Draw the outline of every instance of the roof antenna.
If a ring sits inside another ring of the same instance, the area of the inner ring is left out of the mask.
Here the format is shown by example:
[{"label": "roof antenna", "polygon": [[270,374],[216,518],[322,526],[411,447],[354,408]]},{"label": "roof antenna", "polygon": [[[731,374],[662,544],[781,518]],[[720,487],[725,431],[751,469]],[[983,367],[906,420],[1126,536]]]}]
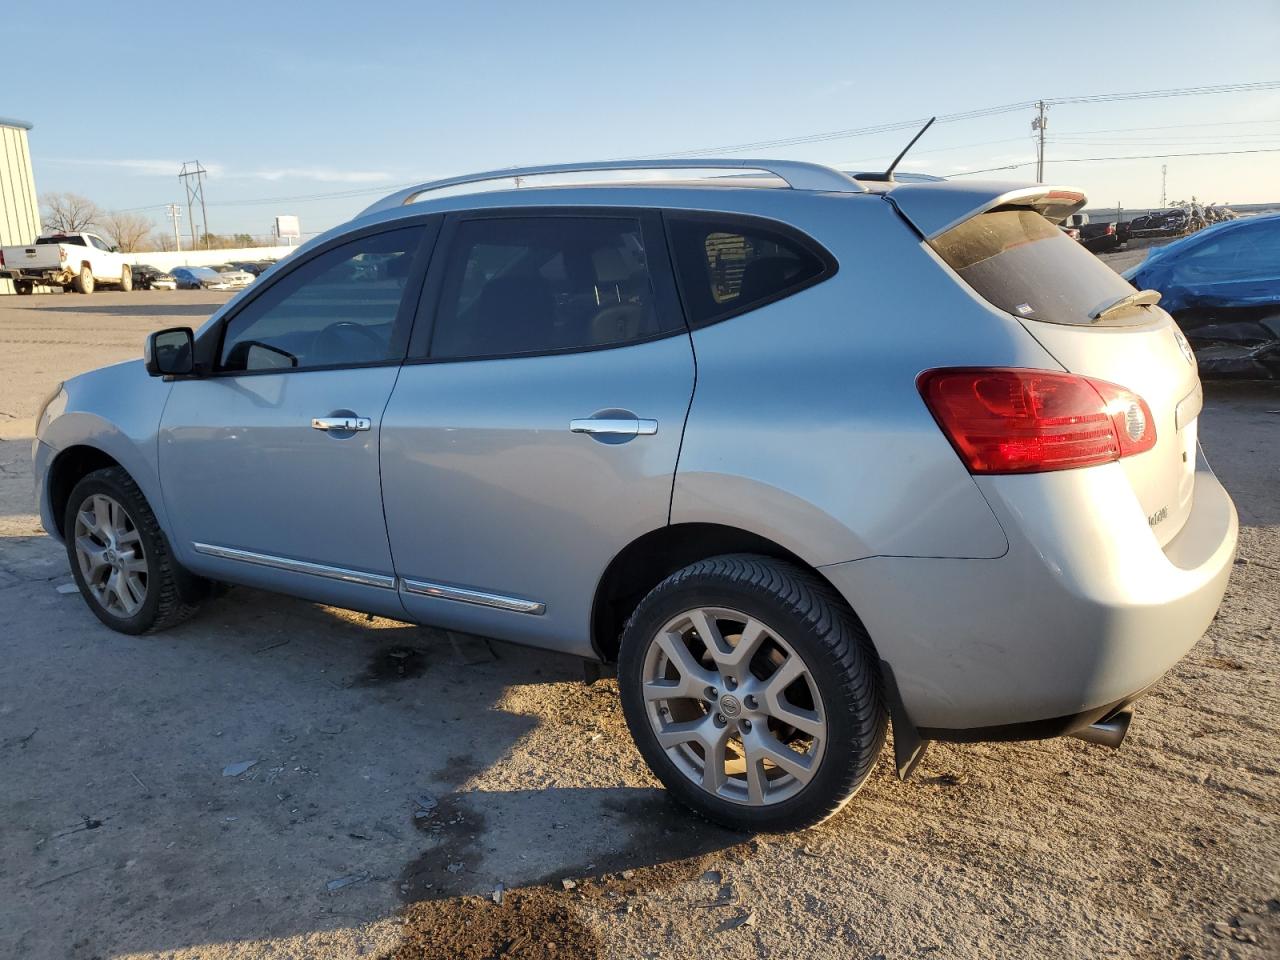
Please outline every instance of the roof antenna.
[{"label": "roof antenna", "polygon": [[907,153],[932,125],[936,120],[936,116],[930,118],[898,155],[884,172],[880,174],[860,174],[858,179],[888,182],[894,182],[893,172]]}]

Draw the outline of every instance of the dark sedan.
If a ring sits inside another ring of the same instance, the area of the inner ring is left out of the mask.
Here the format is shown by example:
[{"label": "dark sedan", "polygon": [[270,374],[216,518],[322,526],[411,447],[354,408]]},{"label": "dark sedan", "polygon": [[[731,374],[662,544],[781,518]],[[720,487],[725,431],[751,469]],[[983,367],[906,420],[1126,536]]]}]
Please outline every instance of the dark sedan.
[{"label": "dark sedan", "polygon": [[132,266],[132,284],[134,289],[162,289],[173,290],[177,288],[177,282],[174,276],[153,266],[142,264]]},{"label": "dark sedan", "polygon": [[1123,274],[1139,289],[1155,289],[1163,295],[1159,304],[1173,315],[1195,350],[1203,376],[1280,380],[1280,213],[1220,223],[1162,248],[1153,249],[1145,261]]}]

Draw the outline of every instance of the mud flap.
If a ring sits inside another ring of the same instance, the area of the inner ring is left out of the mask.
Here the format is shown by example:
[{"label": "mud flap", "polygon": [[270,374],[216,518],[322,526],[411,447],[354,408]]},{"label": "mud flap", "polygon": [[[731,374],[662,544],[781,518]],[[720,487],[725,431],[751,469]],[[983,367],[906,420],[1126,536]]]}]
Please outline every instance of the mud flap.
[{"label": "mud flap", "polygon": [[915,725],[911,722],[901,698],[891,666],[882,659],[880,665],[886,699],[888,703],[892,725],[896,769],[900,780],[906,782],[923,759],[930,741],[922,737]]}]

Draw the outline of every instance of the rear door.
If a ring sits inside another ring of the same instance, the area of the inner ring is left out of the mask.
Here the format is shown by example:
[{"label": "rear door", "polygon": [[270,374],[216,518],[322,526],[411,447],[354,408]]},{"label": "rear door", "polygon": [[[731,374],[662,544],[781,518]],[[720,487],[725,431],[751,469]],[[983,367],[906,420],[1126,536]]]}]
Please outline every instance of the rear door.
[{"label": "rear door", "polygon": [[977,214],[931,239],[934,250],[985,300],[1015,316],[1067,371],[1115,383],[1142,396],[1156,421],[1156,447],[1120,461],[1157,539],[1163,546],[1178,532],[1191,509],[1196,457],[1196,422],[1202,400],[1194,356],[1170,315],[1155,305],[1108,311],[1104,309],[1137,291],[1101,261],[1069,239],[1034,208],[1004,204]]},{"label": "rear door", "polygon": [[420,315],[411,351],[386,410],[382,433],[382,486],[390,541],[404,605],[419,620],[589,656],[589,627],[594,588],[612,558],[633,539],[668,522],[673,476],[694,383],[693,352],[675,293],[659,218],[653,212],[611,209],[519,210],[456,215],[447,220],[431,270]]}]

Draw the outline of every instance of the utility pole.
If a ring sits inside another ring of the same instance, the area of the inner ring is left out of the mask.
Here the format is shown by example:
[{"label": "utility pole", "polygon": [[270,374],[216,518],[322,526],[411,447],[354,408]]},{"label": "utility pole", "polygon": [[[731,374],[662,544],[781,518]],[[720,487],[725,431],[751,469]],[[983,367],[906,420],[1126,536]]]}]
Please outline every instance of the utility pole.
[{"label": "utility pole", "polygon": [[1037,183],[1044,183],[1045,137],[1045,132],[1047,121],[1046,113],[1047,109],[1046,103],[1042,100],[1037,102],[1037,116],[1032,122],[1032,130],[1038,132],[1037,171]]},{"label": "utility pole", "polygon": [[172,219],[176,247],[177,251],[181,253],[181,240],[178,225],[178,221],[182,215],[182,209],[180,204],[172,203],[167,205],[166,210],[167,215]]},{"label": "utility pole", "polygon": [[1161,208],[1167,207],[1167,164],[1162,164],[1162,177],[1161,200]]},{"label": "utility pole", "polygon": [[194,213],[194,203],[198,199],[201,209],[201,218],[205,240],[205,248],[208,249],[208,232],[207,215],[203,190],[203,177],[208,173],[197,160],[183,163],[179,178],[186,188],[187,206],[191,219],[192,241],[193,250],[198,246]]}]

